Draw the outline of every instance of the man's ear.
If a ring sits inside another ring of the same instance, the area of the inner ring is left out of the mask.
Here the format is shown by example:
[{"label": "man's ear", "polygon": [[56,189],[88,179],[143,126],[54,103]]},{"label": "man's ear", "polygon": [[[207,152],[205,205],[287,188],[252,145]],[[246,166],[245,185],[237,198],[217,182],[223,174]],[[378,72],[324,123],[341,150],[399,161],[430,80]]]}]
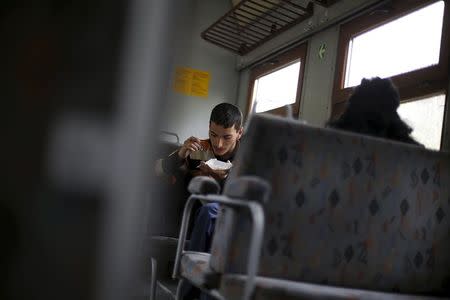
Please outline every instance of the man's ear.
[{"label": "man's ear", "polygon": [[240,127],[239,131],[238,129],[238,139],[237,137],[238,141],[241,137],[243,133],[243,127]]}]

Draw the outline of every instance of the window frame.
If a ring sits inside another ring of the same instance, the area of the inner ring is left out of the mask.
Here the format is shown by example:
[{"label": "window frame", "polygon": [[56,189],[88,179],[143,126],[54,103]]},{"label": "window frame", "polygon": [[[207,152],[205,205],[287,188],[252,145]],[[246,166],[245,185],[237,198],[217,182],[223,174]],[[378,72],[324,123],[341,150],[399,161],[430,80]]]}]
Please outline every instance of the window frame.
[{"label": "window frame", "polygon": [[[419,0],[394,0],[387,6],[383,6],[362,15],[346,23],[341,25],[339,38],[332,98],[332,118],[335,119],[344,111],[346,102],[350,95],[353,87],[344,88],[345,75],[347,63],[348,47],[350,40],[354,37],[413,12],[423,7],[430,5],[439,1]],[[447,95],[446,100],[446,106],[448,101],[449,63],[449,30],[450,4],[448,0],[444,0],[443,28],[442,32],[439,61],[437,65],[431,66],[390,77],[399,90],[402,103],[406,101],[412,101],[416,98],[421,98],[444,92]],[[444,125],[446,116],[444,114]]]},{"label": "window frame", "polygon": [[[302,90],[307,54],[307,43],[302,43],[301,45],[275,56],[268,60],[254,67],[250,70],[246,112],[246,117],[250,114],[252,107],[252,103],[255,81],[260,78],[281,69],[298,60],[300,60],[299,78],[297,84],[297,91],[295,101],[292,105],[292,109],[293,117],[299,117]],[[286,115],[285,105],[265,112],[263,113],[268,113],[276,115]]]}]

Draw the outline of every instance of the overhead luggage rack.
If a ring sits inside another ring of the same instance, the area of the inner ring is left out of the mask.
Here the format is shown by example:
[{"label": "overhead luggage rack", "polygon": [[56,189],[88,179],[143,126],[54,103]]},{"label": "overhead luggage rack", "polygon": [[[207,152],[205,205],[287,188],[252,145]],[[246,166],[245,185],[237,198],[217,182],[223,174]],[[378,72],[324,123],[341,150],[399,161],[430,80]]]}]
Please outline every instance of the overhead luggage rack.
[{"label": "overhead luggage rack", "polygon": [[313,0],[312,2],[320,5],[326,7],[328,7],[335,3],[338,0]]},{"label": "overhead luggage rack", "polygon": [[[244,55],[275,36],[296,24],[312,16],[313,12],[313,5],[310,1],[306,7],[301,4],[306,1],[298,0],[241,0],[235,7],[204,31],[201,34],[202,38],[221,47],[228,49],[240,55]],[[327,2],[325,1],[316,1],[319,2]]]}]

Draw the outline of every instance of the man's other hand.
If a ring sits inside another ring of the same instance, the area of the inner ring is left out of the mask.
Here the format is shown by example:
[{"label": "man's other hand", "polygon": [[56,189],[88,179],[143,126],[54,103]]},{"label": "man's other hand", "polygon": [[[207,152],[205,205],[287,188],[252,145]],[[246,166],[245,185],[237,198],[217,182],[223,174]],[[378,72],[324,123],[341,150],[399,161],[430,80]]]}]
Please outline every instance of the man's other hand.
[{"label": "man's other hand", "polygon": [[183,143],[183,145],[178,152],[178,156],[182,159],[184,159],[188,157],[191,153],[200,150],[202,150],[201,142],[198,138],[191,136]]}]

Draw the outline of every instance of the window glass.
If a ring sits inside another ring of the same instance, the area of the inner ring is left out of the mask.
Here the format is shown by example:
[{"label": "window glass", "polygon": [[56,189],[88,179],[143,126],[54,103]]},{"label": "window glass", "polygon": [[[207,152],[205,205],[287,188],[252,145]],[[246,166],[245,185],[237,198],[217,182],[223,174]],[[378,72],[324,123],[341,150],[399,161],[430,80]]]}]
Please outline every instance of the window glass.
[{"label": "window glass", "polygon": [[414,101],[403,103],[399,107],[398,112],[401,118],[409,125],[413,128],[412,136],[419,142],[425,145],[425,147],[438,150],[440,148],[444,116],[445,98],[445,94],[429,97]]},{"label": "window glass", "polygon": [[444,1],[439,1],[409,14],[352,38],[349,43],[344,86],[346,88],[358,85],[364,77],[369,78],[378,76],[384,78],[434,65],[439,63],[439,58],[443,21]]},{"label": "window glass", "polygon": [[288,105],[296,102],[297,89],[301,64],[299,60],[278,70],[263,76],[255,80],[253,91],[253,97],[252,102],[255,107],[255,113],[263,112]]}]

